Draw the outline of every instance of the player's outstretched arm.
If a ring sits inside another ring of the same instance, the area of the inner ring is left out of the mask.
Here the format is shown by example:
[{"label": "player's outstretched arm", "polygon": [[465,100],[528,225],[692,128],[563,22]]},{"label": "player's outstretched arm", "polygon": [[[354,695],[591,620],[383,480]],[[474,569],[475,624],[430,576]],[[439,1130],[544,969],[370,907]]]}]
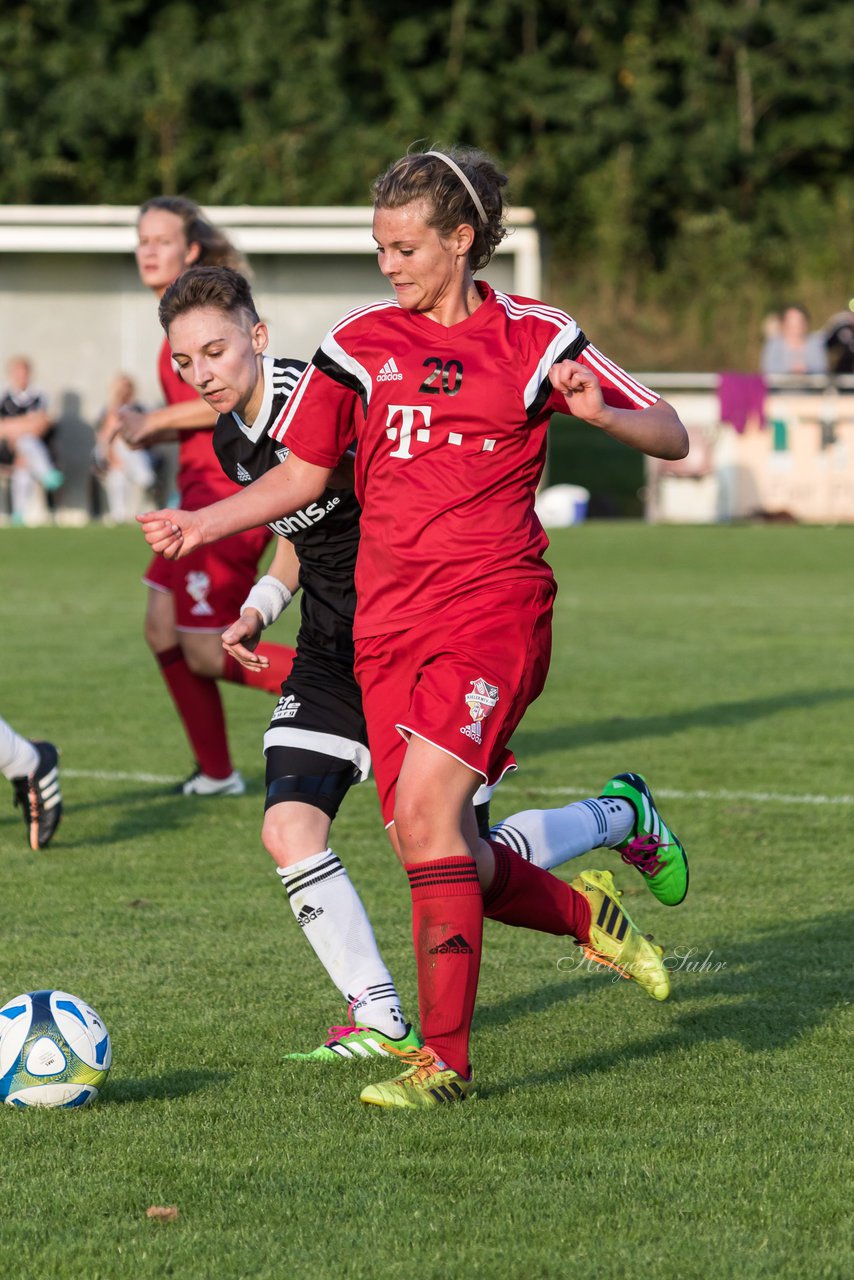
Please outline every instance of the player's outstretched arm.
[{"label": "player's outstretched arm", "polygon": [[687,455],[689,446],[687,433],[673,406],[661,399],[646,409],[622,409],[606,404],[598,377],[589,368],[575,361],[565,360],[552,366],[548,375],[552,385],[564,395],[567,413],[603,430],[617,440],[651,456],[667,459],[680,459]]},{"label": "player's outstretched arm", "polygon": [[306,462],[290,453],[282,464],[269,471],[240,492],[219,502],[192,512],[173,509],[163,509],[138,516],[146,540],[154,551],[168,559],[177,559],[200,546],[292,514],[319,497],[327,485],[331,469]]},{"label": "player's outstretched arm", "polygon": [[201,428],[213,429],[218,415],[202,398],[190,401],[183,401],[146,412],[124,407],[117,411],[114,434],[121,434],[126,444],[135,449],[144,448],[152,444],[178,440],[182,432],[197,430]]}]

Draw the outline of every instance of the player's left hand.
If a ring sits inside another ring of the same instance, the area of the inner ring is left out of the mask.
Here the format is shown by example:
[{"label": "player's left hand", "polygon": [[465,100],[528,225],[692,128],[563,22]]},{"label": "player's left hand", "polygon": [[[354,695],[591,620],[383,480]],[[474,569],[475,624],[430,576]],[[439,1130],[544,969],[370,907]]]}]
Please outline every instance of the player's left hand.
[{"label": "player's left hand", "polygon": [[245,668],[249,670],[261,670],[269,667],[269,660],[266,656],[253,652],[260,639],[263,628],[263,622],[260,615],[256,609],[251,608],[244,610],[239,618],[222,633],[223,648]]},{"label": "player's left hand", "polygon": [[567,410],[571,415],[594,424],[606,406],[599,381],[593,372],[585,366],[573,360],[567,359],[552,366],[548,374],[553,387],[564,395],[567,405]]}]

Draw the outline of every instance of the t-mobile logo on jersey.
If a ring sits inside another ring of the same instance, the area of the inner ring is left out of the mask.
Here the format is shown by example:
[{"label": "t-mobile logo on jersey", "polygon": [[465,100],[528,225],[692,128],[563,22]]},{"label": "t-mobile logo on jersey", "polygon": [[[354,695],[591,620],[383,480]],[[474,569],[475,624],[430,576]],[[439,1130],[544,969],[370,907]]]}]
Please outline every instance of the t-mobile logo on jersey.
[{"label": "t-mobile logo on jersey", "polygon": [[[410,406],[388,405],[386,434],[391,441],[399,440],[398,447],[391,452],[391,457],[412,458],[410,447],[417,414],[420,414],[424,425],[416,429],[416,439],[426,442],[430,440],[430,426],[432,406]],[[402,420],[399,428],[393,424],[398,414]]]},{"label": "t-mobile logo on jersey", "polygon": [[[413,442],[430,443],[434,431],[431,427],[432,406],[414,406],[389,404],[387,411],[387,421],[386,434],[389,439],[397,442],[397,448],[391,451],[390,457],[413,458],[411,447]],[[451,431],[438,443],[459,447],[463,442],[462,433]],[[491,452],[495,448],[496,440],[485,438],[480,443],[480,451]],[[415,426],[418,420],[422,422],[422,426]],[[395,425],[399,415],[400,425]]]}]

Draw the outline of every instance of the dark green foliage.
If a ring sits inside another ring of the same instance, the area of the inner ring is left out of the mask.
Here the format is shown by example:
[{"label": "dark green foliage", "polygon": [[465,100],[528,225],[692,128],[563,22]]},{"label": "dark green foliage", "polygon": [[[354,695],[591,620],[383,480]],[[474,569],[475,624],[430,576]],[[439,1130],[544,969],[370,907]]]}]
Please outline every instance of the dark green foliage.
[{"label": "dark green foliage", "polygon": [[262,6],[219,0],[203,7],[160,0],[31,0],[4,5],[0,25],[0,200],[13,203],[135,203],[155,191],[183,191],[206,203],[305,204],[366,203],[372,176],[416,140],[475,143],[493,152],[509,170],[514,202],[533,206],[553,252],[552,297],[596,317],[598,337],[620,334],[619,356],[639,364],[753,363],[761,316],[785,294],[798,294],[820,321],[849,297],[854,271],[851,122],[854,118],[852,56],[839,6],[817,0],[646,0],[630,5],[604,0],[493,0],[481,5],[459,0],[414,7],[366,0],[274,0]]}]

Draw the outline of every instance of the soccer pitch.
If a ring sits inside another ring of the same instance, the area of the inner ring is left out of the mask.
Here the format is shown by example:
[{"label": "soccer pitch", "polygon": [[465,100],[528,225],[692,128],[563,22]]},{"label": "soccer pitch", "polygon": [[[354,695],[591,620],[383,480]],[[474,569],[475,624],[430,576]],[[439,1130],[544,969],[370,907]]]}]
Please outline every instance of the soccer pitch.
[{"label": "soccer pitch", "polygon": [[[206,800],[169,794],[191,764],[171,703],[142,640],[144,541],[134,529],[0,530],[3,626],[0,712],[20,731],[61,745],[66,815],[50,850],[30,853],[20,817],[0,795],[0,1002],[37,987],[62,987],[95,1005],[113,1035],[114,1065],[100,1100],[84,1112],[0,1110],[0,1274],[10,1280],[290,1277],[569,1277],[674,1280],[846,1278],[853,1274],[851,1085],[854,900],[850,871],[854,792],[851,740],[854,530],[779,526],[691,528],[594,523],[554,534],[550,558],[560,580],[551,681],[514,740],[521,768],[493,800],[494,817],[592,794],[616,771],[644,771],[691,858],[691,890],[682,908],[660,907],[635,872],[601,850],[565,868],[611,867],[635,920],[668,950],[673,996],[662,1005],[604,971],[587,972],[566,940],[487,924],[473,1048],[480,1100],[424,1113],[390,1113],[358,1105],[359,1087],[384,1075],[382,1064],[282,1063],[285,1051],[313,1048],[346,1013],[300,934],[259,839],[263,770],[260,742],[273,699],[253,691],[225,688],[235,762],[251,784],[246,797]],[[363,896],[410,1016],[416,1011],[407,883],[385,842],[371,783],[350,794],[333,829],[333,844]],[[149,1221],[150,1205],[177,1206],[177,1221]],[[275,631],[290,638],[297,617],[286,615]]]}]

